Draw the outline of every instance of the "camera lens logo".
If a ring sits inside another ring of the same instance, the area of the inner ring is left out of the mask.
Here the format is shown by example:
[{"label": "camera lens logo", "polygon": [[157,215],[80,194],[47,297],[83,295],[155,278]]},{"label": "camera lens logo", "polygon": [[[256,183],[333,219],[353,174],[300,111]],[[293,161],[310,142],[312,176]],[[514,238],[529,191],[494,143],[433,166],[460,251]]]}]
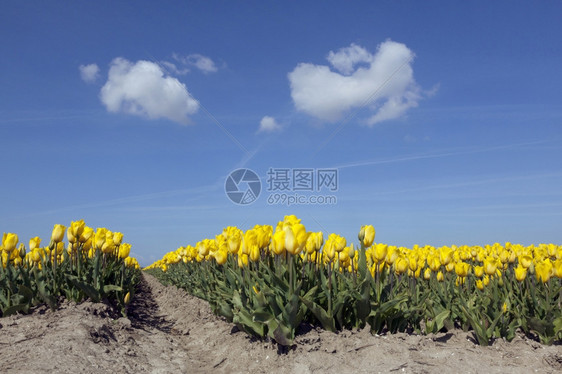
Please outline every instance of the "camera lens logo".
[{"label": "camera lens logo", "polygon": [[225,191],[229,199],[236,204],[243,205],[247,205],[253,203],[258,198],[261,191],[261,182],[257,174],[252,170],[243,168],[235,170],[227,177],[225,184]]}]

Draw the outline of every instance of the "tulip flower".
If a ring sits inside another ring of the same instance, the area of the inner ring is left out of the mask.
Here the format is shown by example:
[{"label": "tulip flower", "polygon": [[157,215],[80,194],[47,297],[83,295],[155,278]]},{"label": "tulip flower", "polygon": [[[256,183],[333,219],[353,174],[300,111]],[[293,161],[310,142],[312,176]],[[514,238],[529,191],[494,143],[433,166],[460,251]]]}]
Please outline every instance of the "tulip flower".
[{"label": "tulip flower", "polygon": [[532,258],[530,255],[527,254],[519,256],[518,260],[520,265],[526,269],[527,269],[531,266],[532,262]]},{"label": "tulip flower", "polygon": [[387,254],[388,246],[384,244],[376,244],[375,249],[373,253],[373,260],[378,263],[379,263],[385,260]]},{"label": "tulip flower", "polygon": [[101,249],[106,239],[107,234],[106,236],[108,230],[104,228],[98,228],[95,233],[94,238],[94,247],[97,249]]},{"label": "tulip flower", "polygon": [[214,253],[214,258],[218,265],[223,265],[225,264],[227,260],[228,252],[224,250],[220,249]]},{"label": "tulip flower", "polygon": [[362,226],[358,236],[359,239],[365,248],[367,248],[371,246],[374,240],[375,236],[375,230],[373,226],[371,225],[364,225],[366,226]]},{"label": "tulip flower", "polygon": [[79,241],[82,243],[86,243],[94,235],[94,231],[93,228],[85,226],[79,238]]},{"label": "tulip flower", "polygon": [[496,273],[497,267],[497,260],[491,257],[487,257],[484,261],[484,272],[488,275],[493,275]]},{"label": "tulip flower", "polygon": [[55,224],[52,232],[51,241],[55,243],[61,242],[63,239],[66,228],[64,225],[59,224]]},{"label": "tulip flower", "polygon": [[515,269],[514,271],[516,280],[520,282],[522,282],[526,277],[527,273],[527,269],[521,265],[521,262]]},{"label": "tulip flower", "polygon": [[3,235],[2,246],[3,250],[7,252],[12,252],[16,247],[18,242],[18,238],[17,234],[9,233]]},{"label": "tulip flower", "polygon": [[445,266],[450,263],[453,259],[453,252],[451,248],[447,247],[443,247],[440,252],[439,255],[439,259],[441,264]]},{"label": "tulip flower", "polygon": [[68,240],[70,243],[74,243],[79,240],[80,237],[84,230],[85,224],[84,220],[79,220],[81,221],[75,221],[71,222],[71,224],[68,228],[67,232],[67,236]]},{"label": "tulip flower", "polygon": [[124,259],[128,257],[130,252],[131,246],[131,245],[127,243],[124,243],[119,246],[118,256],[120,259]]},{"label": "tulip flower", "polygon": [[285,251],[285,232],[281,230],[282,231],[276,231],[274,235],[273,236],[271,243],[272,251],[277,255],[282,255]]},{"label": "tulip flower", "polygon": [[399,256],[396,260],[394,264],[396,274],[400,275],[401,274],[405,273],[408,268],[408,261],[405,257]]},{"label": "tulip flower", "polygon": [[116,246],[119,246],[122,242],[123,238],[123,234],[120,232],[114,232],[113,235],[113,241]]},{"label": "tulip flower", "polygon": [[35,237],[31,239],[30,238],[29,245],[29,250],[31,251],[40,246],[41,240],[39,237]]},{"label": "tulip flower", "polygon": [[462,262],[460,262],[455,264],[455,271],[458,277],[466,277],[468,274],[469,269],[470,271],[470,264]]},{"label": "tulip flower", "polygon": [[552,262],[548,259],[545,260],[537,263],[536,263],[535,267],[535,271],[537,280],[542,282],[544,283],[548,282],[551,277],[553,273],[553,266]]}]

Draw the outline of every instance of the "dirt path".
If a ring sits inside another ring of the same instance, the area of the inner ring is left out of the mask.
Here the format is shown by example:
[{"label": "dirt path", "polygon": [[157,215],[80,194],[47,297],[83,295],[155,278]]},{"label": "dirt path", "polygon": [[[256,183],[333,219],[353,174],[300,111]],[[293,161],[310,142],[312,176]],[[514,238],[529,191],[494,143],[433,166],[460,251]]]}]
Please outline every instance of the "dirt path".
[{"label": "dirt path", "polygon": [[106,373],[321,373],[456,373],[487,373],[556,373],[562,371],[562,346],[545,347],[533,341],[518,337],[510,343],[499,341],[490,347],[481,347],[473,343],[471,335],[460,331],[432,336],[421,336],[402,334],[386,336],[373,336],[367,331],[345,331],[337,335],[323,331],[312,330],[297,338],[297,348],[281,354],[273,344],[252,339],[234,329],[232,325],[213,315],[207,304],[174,287],[164,287],[154,278],[145,274],[140,289],[130,307],[129,318],[119,318],[105,305],[86,302],[80,304],[64,303],[55,313],[41,307],[28,316],[14,316],[0,319],[0,373]]}]

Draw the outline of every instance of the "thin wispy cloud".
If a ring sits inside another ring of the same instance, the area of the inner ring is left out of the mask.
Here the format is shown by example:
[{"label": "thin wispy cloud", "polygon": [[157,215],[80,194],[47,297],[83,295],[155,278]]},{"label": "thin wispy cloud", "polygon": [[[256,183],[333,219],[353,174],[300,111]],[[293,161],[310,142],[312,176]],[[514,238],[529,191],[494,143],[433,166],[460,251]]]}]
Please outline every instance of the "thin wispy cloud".
[{"label": "thin wispy cloud", "polygon": [[220,186],[216,182],[215,184],[186,189],[178,189],[146,194],[134,195],[90,203],[66,206],[50,210],[38,211],[24,215],[27,216],[32,216],[45,215],[68,211],[101,208],[103,207],[129,205],[140,202],[167,198],[181,196],[187,196],[199,193],[205,193],[211,190],[215,190]]},{"label": "thin wispy cloud", "polygon": [[173,59],[185,66],[193,67],[199,70],[204,73],[213,73],[218,71],[218,68],[213,60],[209,57],[199,54],[190,54],[186,56],[182,56],[177,54],[173,54]]},{"label": "thin wispy cloud", "polygon": [[335,168],[341,169],[358,167],[382,164],[395,163],[420,160],[425,159],[440,158],[460,155],[489,152],[508,149],[511,149],[529,146],[539,145],[547,143],[549,141],[532,141],[534,142],[529,142],[509,144],[487,147],[474,147],[441,152],[415,154],[398,157],[383,159],[371,160],[342,164],[335,166]]}]

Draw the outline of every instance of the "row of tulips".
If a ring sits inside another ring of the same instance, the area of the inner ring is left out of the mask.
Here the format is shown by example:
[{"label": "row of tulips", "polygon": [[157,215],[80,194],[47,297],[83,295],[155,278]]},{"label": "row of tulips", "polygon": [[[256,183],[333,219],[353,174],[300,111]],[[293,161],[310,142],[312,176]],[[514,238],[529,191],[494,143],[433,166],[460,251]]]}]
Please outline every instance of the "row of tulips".
[{"label": "row of tulips", "polygon": [[319,325],[330,331],[369,326],[373,333],[404,331],[431,333],[456,327],[472,331],[480,344],[487,345],[494,338],[513,339],[518,330],[547,344],[562,338],[562,246],[551,244],[525,246],[508,243],[503,245],[434,247],[430,246],[398,247],[374,242],[375,232],[373,226],[363,226],[358,234],[359,245],[348,244],[345,238],[333,233],[325,241],[322,232],[308,232],[296,216],[286,216],[276,227],[259,225],[245,232],[230,226],[213,239],[205,239],[192,246],[181,247],[146,268],[165,283],[174,284],[209,302],[215,313],[225,317],[250,334],[263,337],[268,336],[282,345],[292,345],[298,326],[304,323]]},{"label": "row of tulips", "polygon": [[[140,275],[140,268],[136,259],[129,256],[131,245],[123,242],[123,234],[102,228],[95,230],[85,225],[84,220],[72,222],[68,228],[59,224],[54,226],[49,244],[41,247],[41,239],[36,237],[29,239],[29,248],[19,241],[18,235],[13,233],[4,233],[0,249],[0,317],[19,312],[27,313],[32,306],[44,303],[48,304],[52,309],[56,308],[62,296],[77,302],[87,299],[98,302],[103,300],[117,304],[123,313],[133,294]],[[66,233],[67,243],[63,242]]]}]

